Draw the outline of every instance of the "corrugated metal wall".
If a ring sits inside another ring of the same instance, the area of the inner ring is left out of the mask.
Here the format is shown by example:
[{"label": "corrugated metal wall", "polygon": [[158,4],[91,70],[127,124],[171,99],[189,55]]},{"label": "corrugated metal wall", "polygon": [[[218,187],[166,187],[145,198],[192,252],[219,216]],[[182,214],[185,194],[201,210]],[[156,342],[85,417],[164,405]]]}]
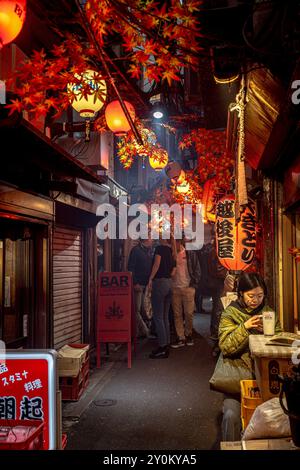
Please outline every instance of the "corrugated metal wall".
[{"label": "corrugated metal wall", "polygon": [[53,299],[54,321],[54,346],[56,350],[67,343],[82,343],[82,231],[74,229],[59,227],[55,227],[53,237]]}]

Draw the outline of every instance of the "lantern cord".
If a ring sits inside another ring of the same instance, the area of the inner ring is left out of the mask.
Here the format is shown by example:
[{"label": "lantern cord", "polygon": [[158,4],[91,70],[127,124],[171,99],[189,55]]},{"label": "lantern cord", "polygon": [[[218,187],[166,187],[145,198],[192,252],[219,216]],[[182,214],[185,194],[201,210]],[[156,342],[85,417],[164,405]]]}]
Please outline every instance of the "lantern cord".
[{"label": "lantern cord", "polygon": [[133,133],[135,138],[139,145],[143,145],[143,141],[138,131],[128,110],[124,102],[116,85],[115,81],[110,72],[109,68],[105,59],[105,54],[103,50],[100,46],[97,41],[94,33],[88,21],[84,11],[79,1],[80,0],[75,0],[76,5],[80,13],[83,24],[84,27],[90,41],[90,42],[94,44],[96,50],[100,60],[102,63],[106,73],[115,92],[119,101],[123,111],[128,121]]}]

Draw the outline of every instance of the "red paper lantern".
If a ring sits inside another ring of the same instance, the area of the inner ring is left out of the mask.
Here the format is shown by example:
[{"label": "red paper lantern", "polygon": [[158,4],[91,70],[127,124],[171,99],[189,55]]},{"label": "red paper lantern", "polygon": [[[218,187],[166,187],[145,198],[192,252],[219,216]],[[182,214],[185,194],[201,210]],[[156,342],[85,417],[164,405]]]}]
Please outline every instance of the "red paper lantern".
[{"label": "red paper lantern", "polygon": [[5,45],[13,41],[17,37],[21,30],[25,19],[26,13],[26,0],[1,0],[0,3],[0,49]]},{"label": "red paper lantern", "polygon": [[215,207],[214,201],[216,180],[215,178],[211,178],[205,182],[203,190],[202,203],[203,207],[202,211],[203,215],[203,222],[207,224],[208,221],[215,222],[216,218],[215,212],[213,212]]},{"label": "red paper lantern", "polygon": [[216,217],[216,224],[215,228],[217,253],[219,260],[224,267],[232,271],[244,271],[251,265],[254,259],[256,250],[256,218],[255,205],[253,201],[249,200],[248,204],[241,213],[239,222],[235,224],[235,199],[234,195],[227,195],[220,200],[217,204]]},{"label": "red paper lantern", "polygon": [[[131,128],[119,101],[115,100],[108,104],[105,110],[105,116],[107,125],[111,131],[117,135],[123,134],[128,132]],[[128,102],[124,100],[124,103],[133,121],[134,121],[135,117],[135,111],[132,105]]]}]

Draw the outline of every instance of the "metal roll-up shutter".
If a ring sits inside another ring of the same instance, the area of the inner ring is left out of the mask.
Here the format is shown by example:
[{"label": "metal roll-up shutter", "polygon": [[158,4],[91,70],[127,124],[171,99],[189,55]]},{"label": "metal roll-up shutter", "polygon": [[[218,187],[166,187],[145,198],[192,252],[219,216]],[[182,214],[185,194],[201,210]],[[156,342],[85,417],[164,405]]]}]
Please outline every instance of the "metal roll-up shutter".
[{"label": "metal roll-up shutter", "polygon": [[82,337],[82,232],[79,230],[60,227],[55,227],[53,237],[53,300],[54,322],[54,346],[57,350],[66,343],[81,343]]}]

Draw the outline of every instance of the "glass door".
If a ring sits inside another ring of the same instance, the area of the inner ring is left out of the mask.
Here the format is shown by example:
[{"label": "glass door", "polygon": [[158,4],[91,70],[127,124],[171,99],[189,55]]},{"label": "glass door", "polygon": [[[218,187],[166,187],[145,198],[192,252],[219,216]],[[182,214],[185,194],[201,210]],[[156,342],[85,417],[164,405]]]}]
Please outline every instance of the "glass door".
[{"label": "glass door", "polygon": [[34,310],[34,300],[33,289],[34,281],[33,276],[34,258],[32,233],[30,229],[22,224],[18,227],[15,223],[11,227],[7,223],[4,231],[2,225],[0,243],[0,336],[8,348],[29,347],[31,342],[29,341],[31,326],[31,322]]}]

